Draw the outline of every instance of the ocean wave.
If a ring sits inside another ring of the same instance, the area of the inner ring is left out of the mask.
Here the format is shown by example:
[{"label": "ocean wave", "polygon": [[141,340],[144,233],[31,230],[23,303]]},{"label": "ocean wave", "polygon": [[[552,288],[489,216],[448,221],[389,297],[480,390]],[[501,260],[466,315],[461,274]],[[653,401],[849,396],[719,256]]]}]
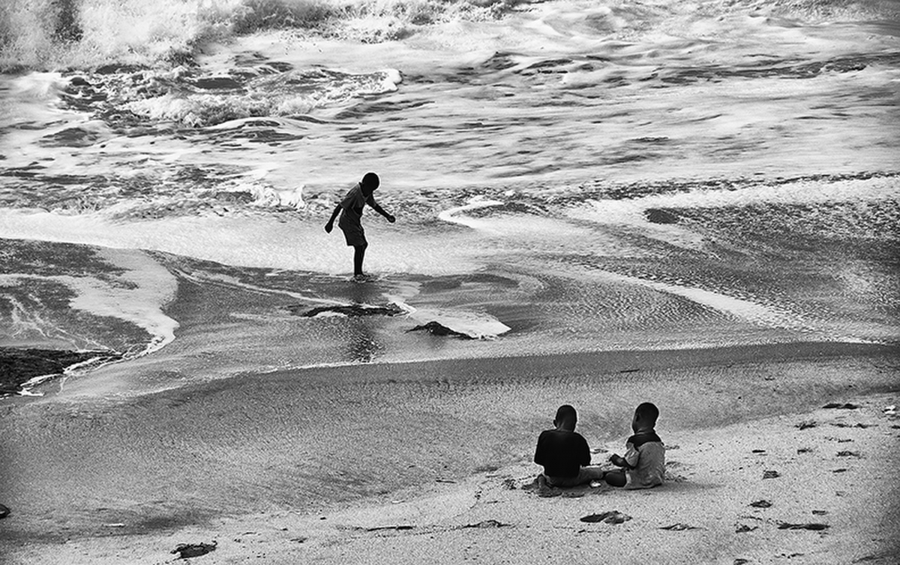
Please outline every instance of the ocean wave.
[{"label": "ocean wave", "polygon": [[686,0],[670,2],[610,0],[572,4],[563,3],[557,11],[551,2],[523,0],[161,0],[151,3],[140,0],[6,0],[0,7],[0,71],[29,70],[89,69],[111,63],[141,65],[182,62],[210,43],[264,30],[288,29],[318,36],[372,43],[403,39],[440,24],[497,20],[517,10],[527,10],[531,5],[547,4],[547,14],[572,11],[585,14],[583,24],[575,24],[567,17],[561,20],[562,27],[583,26],[593,35],[643,35],[663,31],[671,34],[674,26],[692,34],[691,26],[698,21],[717,21],[737,13],[817,24],[841,21],[871,21],[896,22],[900,13],[897,3],[889,0],[848,1],[844,0],[722,0],[699,4]]},{"label": "ocean wave", "polygon": [[481,21],[499,17],[524,1],[520,0],[210,0],[204,1],[160,0],[150,3],[139,0],[7,0],[0,8],[0,71],[35,69],[92,68],[112,63],[143,65],[153,65],[161,61],[179,61],[207,43],[265,29],[297,29],[323,36],[367,42],[378,42],[406,37],[427,26],[448,21]]}]

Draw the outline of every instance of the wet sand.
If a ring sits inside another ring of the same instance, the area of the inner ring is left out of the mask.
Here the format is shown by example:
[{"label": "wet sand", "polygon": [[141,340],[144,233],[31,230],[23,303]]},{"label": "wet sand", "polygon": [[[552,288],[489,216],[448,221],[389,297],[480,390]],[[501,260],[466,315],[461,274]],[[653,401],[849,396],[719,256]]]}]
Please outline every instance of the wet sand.
[{"label": "wet sand", "polygon": [[[65,396],[15,400],[0,407],[3,424],[0,499],[13,513],[0,523],[0,546],[16,562],[121,562],[109,548],[134,548],[134,562],[159,562],[160,551],[198,537],[233,543],[234,532],[260,530],[285,520],[300,528],[304,520],[367,507],[393,508],[391,501],[429,496],[436,487],[477,484],[479,493],[502,475],[524,485],[539,469],[530,462],[537,433],[550,425],[557,405],[572,402],[580,411],[579,429],[593,446],[614,445],[627,435],[631,411],[639,401],[656,401],[662,412],[658,430],[667,442],[692,446],[691,471],[706,477],[721,465],[713,448],[702,454],[702,437],[757,437],[769,425],[785,438],[761,449],[796,456],[796,423],[827,402],[861,402],[900,390],[900,357],[896,348],[849,344],[790,344],[687,351],[605,353],[321,368],[224,379],[141,397],[75,401]],[[896,443],[897,433],[886,421],[857,441]],[[891,469],[891,451],[866,447],[867,467]],[[519,520],[540,530],[548,525],[540,507],[525,507]],[[830,476],[834,488],[849,492],[863,480],[844,473]],[[872,487],[858,494],[890,496],[887,477],[868,477]],[[819,479],[792,484],[798,499],[820,492]],[[746,479],[732,470],[717,478],[725,490],[739,489]],[[821,463],[781,459],[775,464],[794,465],[800,473],[820,473]],[[557,526],[572,535],[586,526],[578,521]],[[234,547],[230,558],[239,561],[257,554]],[[287,561],[297,542],[273,551]],[[671,490],[690,490],[694,480],[688,476]],[[841,506],[857,507],[867,501],[850,496]],[[363,561],[365,543],[357,543],[351,553]],[[615,502],[626,512],[632,497]],[[338,561],[337,556],[321,548],[321,557]],[[520,531],[501,527],[491,536]],[[644,494],[627,495],[644,501]]]}]

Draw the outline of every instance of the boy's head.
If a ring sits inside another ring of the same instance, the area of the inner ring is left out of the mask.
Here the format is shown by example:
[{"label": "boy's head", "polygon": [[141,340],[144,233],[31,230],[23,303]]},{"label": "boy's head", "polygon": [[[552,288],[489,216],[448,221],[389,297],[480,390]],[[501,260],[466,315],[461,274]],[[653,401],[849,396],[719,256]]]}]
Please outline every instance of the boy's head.
[{"label": "boy's head", "polygon": [[364,176],[361,183],[361,188],[366,194],[370,194],[376,190],[380,184],[380,180],[376,173],[372,172],[367,172]]},{"label": "boy's head", "polygon": [[636,431],[639,429],[651,429],[655,427],[659,414],[659,410],[654,404],[647,402],[640,404],[636,409],[634,415],[632,427]]},{"label": "boy's head", "polygon": [[577,414],[575,408],[570,405],[563,405],[557,410],[556,417],[553,424],[558,428],[570,431],[574,431],[577,421]]}]

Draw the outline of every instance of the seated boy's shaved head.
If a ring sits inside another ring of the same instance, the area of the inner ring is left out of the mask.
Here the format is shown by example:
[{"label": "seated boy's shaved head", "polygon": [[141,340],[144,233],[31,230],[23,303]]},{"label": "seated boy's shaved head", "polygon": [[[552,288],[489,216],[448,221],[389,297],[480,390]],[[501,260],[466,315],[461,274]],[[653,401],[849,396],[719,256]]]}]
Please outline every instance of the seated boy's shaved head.
[{"label": "seated boy's shaved head", "polygon": [[659,416],[659,409],[652,403],[646,402],[641,404],[636,408],[635,413],[641,420],[650,423],[655,424]]},{"label": "seated boy's shaved head", "polygon": [[573,424],[577,422],[577,413],[574,407],[570,405],[563,405],[558,408],[556,415],[555,421],[559,423],[566,422],[570,422]]}]

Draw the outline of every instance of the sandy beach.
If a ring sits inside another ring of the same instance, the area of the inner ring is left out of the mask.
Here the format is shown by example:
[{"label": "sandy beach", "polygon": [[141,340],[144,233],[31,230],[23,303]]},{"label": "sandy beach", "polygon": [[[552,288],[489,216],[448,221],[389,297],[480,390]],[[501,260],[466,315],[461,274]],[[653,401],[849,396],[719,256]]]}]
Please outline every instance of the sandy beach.
[{"label": "sandy beach", "polygon": [[[900,128],[900,2],[828,0],[214,0],[9,0],[0,7],[0,565],[217,563],[428,564],[900,564],[900,494],[897,480],[900,389]],[[635,406],[652,401],[662,412],[656,430],[667,446],[668,483],[645,493],[600,487],[558,491],[535,489],[534,446],[561,404],[572,404],[597,463],[624,448]],[[349,191],[371,171],[381,179],[363,220],[368,247],[348,247],[340,229],[323,229]]]},{"label": "sandy beach", "polygon": [[[178,544],[215,544],[215,550],[194,559],[202,563],[282,563],[543,562],[568,557],[572,562],[735,563],[895,563],[900,520],[895,475],[900,422],[885,409],[898,401],[898,356],[895,348],[846,344],[790,344],[687,351],[631,352],[353,366],[238,377],[140,397],[76,402],[64,395],[15,401],[2,407],[3,425],[0,501],[12,510],[0,524],[0,544],[7,563],[161,563],[178,561]],[[662,414],[657,429],[667,445],[669,483],[653,491],[631,492],[604,487],[540,493],[532,485],[539,468],[530,461],[538,432],[548,426],[559,403],[573,403],[580,411],[579,431],[588,439],[598,463],[622,448],[634,405],[648,399],[659,404]],[[582,522],[581,518],[613,511],[623,514],[622,523]]]}]

